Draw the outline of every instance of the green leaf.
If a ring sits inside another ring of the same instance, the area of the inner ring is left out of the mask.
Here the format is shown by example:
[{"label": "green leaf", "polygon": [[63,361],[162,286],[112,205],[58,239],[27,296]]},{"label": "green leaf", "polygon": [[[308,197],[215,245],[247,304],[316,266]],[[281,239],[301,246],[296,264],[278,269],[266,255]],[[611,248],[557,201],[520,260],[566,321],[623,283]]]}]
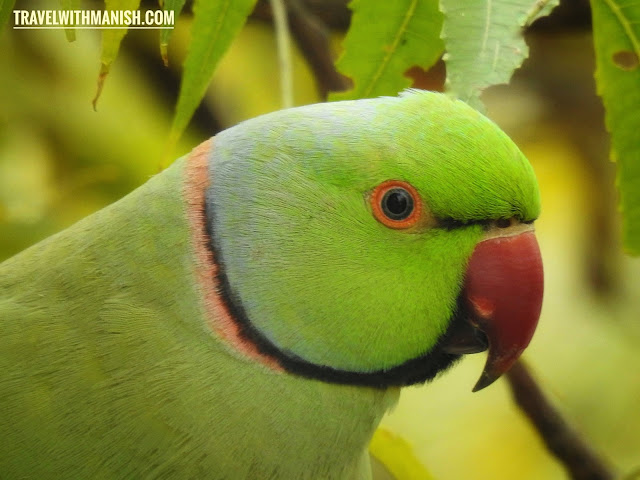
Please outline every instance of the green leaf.
[{"label": "green leaf", "polygon": [[[95,97],[92,102],[95,109],[111,65],[117,56],[121,42],[128,30],[126,27],[119,29],[104,29],[102,33],[102,43],[101,66],[97,81],[98,83]],[[105,11],[120,10],[136,10],[139,8],[140,0],[105,0]]]},{"label": "green leaf", "polygon": [[0,0],[0,35],[4,27],[8,22],[9,19],[12,14],[13,8],[16,0]]},{"label": "green leaf", "polygon": [[[73,10],[79,10],[81,7],[81,0],[60,0],[59,2],[62,10],[72,11]],[[75,28],[65,28],[65,35],[68,41],[72,42],[76,40]]]},{"label": "green leaf", "polygon": [[[174,29],[162,29],[160,32],[160,51],[163,62],[165,66],[168,66],[168,54],[167,49],[169,40]],[[183,8],[186,0],[165,0],[162,6],[163,10],[168,11],[174,11],[174,19],[177,19]]]},{"label": "green leaf", "polygon": [[197,107],[203,97],[212,75],[218,62],[242,27],[252,10],[256,0],[196,0],[193,9],[194,17],[191,35],[192,40],[184,64],[184,69],[178,101],[169,139],[169,147],[173,146],[186,127]]},{"label": "green leaf", "polygon": [[489,86],[508,82],[514,70],[519,67],[528,55],[528,49],[521,34],[522,28],[540,16],[548,14],[557,4],[558,0],[542,2],[531,0],[470,0],[463,2],[459,0],[441,0],[441,9],[444,14],[443,38],[447,52],[444,57],[447,70],[446,90],[478,109],[484,110],[479,97],[483,90]]},{"label": "green leaf", "polygon": [[437,0],[353,0],[350,4],[353,14],[350,28],[343,43],[344,52],[336,64],[339,71],[353,79],[354,88],[347,92],[335,93],[331,95],[331,100],[352,99],[385,95],[395,95],[410,85],[412,81],[403,75],[410,68],[417,65],[426,70],[437,61],[444,49],[440,37],[442,19]]},{"label": "green leaf", "polygon": [[596,74],[598,93],[602,96],[605,106],[607,127],[611,134],[612,146],[612,157],[618,164],[618,182],[623,220],[623,237],[625,249],[631,254],[640,256],[640,63],[640,4],[634,1],[606,0],[592,0],[593,31],[597,65]]}]

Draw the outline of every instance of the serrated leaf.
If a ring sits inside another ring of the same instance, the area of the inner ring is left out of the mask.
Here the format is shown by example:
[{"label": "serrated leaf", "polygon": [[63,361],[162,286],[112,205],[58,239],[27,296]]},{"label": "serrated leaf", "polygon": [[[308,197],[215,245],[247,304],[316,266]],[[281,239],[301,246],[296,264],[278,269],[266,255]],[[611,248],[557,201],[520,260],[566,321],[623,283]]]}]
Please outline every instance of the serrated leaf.
[{"label": "serrated leaf", "polygon": [[447,70],[446,90],[478,109],[483,110],[480,95],[484,89],[492,85],[507,83],[515,69],[519,67],[528,55],[528,49],[521,34],[522,28],[537,18],[547,14],[558,4],[558,0],[553,0],[542,3],[538,0],[470,0],[463,2],[459,0],[441,0],[440,7],[444,15],[442,38],[447,52],[444,57]]},{"label": "serrated leaf", "polygon": [[[168,66],[168,43],[172,33],[173,33],[173,29],[162,29],[160,32],[160,51],[163,62],[165,66]],[[174,11],[174,19],[177,19],[181,12],[185,4],[185,0],[164,0],[162,7],[164,11]]]},{"label": "serrated leaf", "polygon": [[[81,6],[80,0],[60,0],[59,2],[62,10],[70,11],[75,10],[79,10]],[[68,41],[72,42],[76,40],[75,28],[69,27],[71,28],[65,28],[65,35]]]},{"label": "serrated leaf", "polygon": [[612,146],[611,153],[618,166],[617,181],[620,194],[621,209],[623,217],[623,238],[625,249],[631,254],[640,256],[640,138],[638,134],[640,130],[640,4],[632,0],[591,0],[594,42],[596,55],[596,78],[598,93],[602,96],[606,112],[606,125],[611,134]]},{"label": "serrated leaf", "polygon": [[0,0],[0,34],[1,34],[11,15],[15,4],[15,0]]},{"label": "serrated leaf", "polygon": [[443,50],[443,44],[440,38],[442,19],[437,0],[353,0],[350,4],[353,14],[350,27],[343,43],[344,52],[336,64],[339,71],[353,80],[354,88],[350,91],[331,94],[330,100],[352,99],[387,95],[394,95],[411,85],[411,80],[403,75],[410,67],[419,66],[426,70],[437,61]]},{"label": "serrated leaf", "polygon": [[212,75],[218,62],[242,27],[252,10],[256,0],[196,0],[193,8],[194,18],[191,30],[191,42],[187,56],[184,63],[184,69],[178,101],[169,138],[169,148],[175,143],[184,130],[203,97]]},{"label": "serrated leaf", "polygon": [[[110,70],[110,66],[117,56],[121,42],[128,30],[126,27],[114,29],[104,29],[102,33],[102,41],[101,66],[97,82],[98,82],[96,94],[92,102],[95,109],[103,87],[105,79]],[[140,0],[105,0],[105,11],[122,10],[136,10],[139,8]]]}]

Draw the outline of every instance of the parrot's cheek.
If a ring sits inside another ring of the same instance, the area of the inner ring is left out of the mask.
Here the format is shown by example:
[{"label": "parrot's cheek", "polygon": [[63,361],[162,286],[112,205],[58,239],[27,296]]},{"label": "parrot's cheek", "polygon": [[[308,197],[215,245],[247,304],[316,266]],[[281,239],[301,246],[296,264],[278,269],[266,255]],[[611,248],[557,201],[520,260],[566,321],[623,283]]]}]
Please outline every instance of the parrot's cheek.
[{"label": "parrot's cheek", "polygon": [[543,291],[543,267],[539,248],[533,229],[512,235],[491,237],[478,243],[470,259],[465,278],[463,297],[471,325],[476,330],[475,334],[476,338],[481,338],[479,331],[486,337],[489,351],[487,361],[481,376],[473,390],[477,391],[491,384],[511,367],[531,341],[537,325],[542,305]]}]

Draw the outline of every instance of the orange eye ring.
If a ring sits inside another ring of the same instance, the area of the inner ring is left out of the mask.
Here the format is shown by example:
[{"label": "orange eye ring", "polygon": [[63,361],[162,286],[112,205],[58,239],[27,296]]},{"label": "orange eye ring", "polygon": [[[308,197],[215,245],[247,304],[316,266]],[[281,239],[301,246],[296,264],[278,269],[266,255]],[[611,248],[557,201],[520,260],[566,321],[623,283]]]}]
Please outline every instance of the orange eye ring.
[{"label": "orange eye ring", "polygon": [[375,187],[370,196],[370,202],[374,216],[377,220],[388,228],[397,229],[407,229],[416,225],[422,216],[423,207],[421,199],[415,188],[410,184],[406,182],[398,180],[388,180]]}]

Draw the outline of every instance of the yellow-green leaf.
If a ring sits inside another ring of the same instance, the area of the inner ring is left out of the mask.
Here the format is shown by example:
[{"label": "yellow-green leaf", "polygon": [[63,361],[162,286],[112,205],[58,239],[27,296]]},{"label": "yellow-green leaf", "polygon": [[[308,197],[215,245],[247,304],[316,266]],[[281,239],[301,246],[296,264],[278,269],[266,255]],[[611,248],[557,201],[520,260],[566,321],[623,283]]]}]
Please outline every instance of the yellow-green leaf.
[{"label": "yellow-green leaf", "polygon": [[[62,10],[72,11],[75,10],[79,10],[81,6],[80,0],[59,0],[60,6]],[[68,41],[72,42],[76,40],[75,28],[69,27],[71,28],[65,28],[65,35]]]},{"label": "yellow-green leaf", "polygon": [[[117,56],[121,42],[127,32],[127,27],[112,29],[104,29],[102,33],[102,41],[101,66],[98,78],[98,82],[96,94],[92,102],[95,109],[104,84],[105,79],[109,72],[111,64]],[[137,10],[141,0],[105,0],[105,12],[117,10]]]},{"label": "yellow-green leaf", "polygon": [[441,0],[440,7],[444,15],[443,38],[447,52],[444,57],[447,70],[446,90],[478,109],[484,109],[479,98],[482,91],[489,86],[508,82],[514,70],[519,67],[528,55],[528,49],[521,34],[523,26],[531,23],[534,19],[547,14],[557,5],[558,0],[545,1],[523,0]]},{"label": "yellow-green leaf", "polygon": [[12,13],[15,2],[15,0],[0,0],[0,35],[4,27],[7,23]]},{"label": "yellow-green leaf", "polygon": [[375,462],[379,462],[383,467],[387,474],[385,478],[393,477],[398,480],[433,480],[432,475],[421,463],[416,456],[410,444],[403,438],[380,426],[375,432],[369,446],[369,451],[373,461],[372,464],[375,470]]},{"label": "yellow-green leaf", "polygon": [[612,146],[612,157],[618,164],[618,185],[620,192],[621,209],[623,216],[623,237],[626,250],[633,255],[640,255],[640,63],[640,4],[632,0],[592,0],[593,31],[597,65],[596,78],[599,93],[602,97],[605,105],[607,127],[611,134]]},{"label": "yellow-green leaf", "polygon": [[343,43],[344,51],[336,65],[339,71],[353,80],[354,88],[347,92],[335,93],[330,96],[332,100],[352,99],[396,94],[410,85],[411,81],[404,74],[410,67],[419,66],[426,70],[434,64],[442,53],[443,45],[440,37],[442,19],[437,0],[353,0],[350,4],[353,14],[350,28]]},{"label": "yellow-green leaf", "polygon": [[203,97],[212,75],[218,62],[244,24],[254,5],[256,0],[196,0],[193,8],[194,18],[191,30],[191,42],[187,56],[184,63],[184,69],[178,101],[169,139],[170,146],[175,143],[186,127],[197,107]]},{"label": "yellow-green leaf", "polygon": [[[172,33],[173,33],[173,29],[162,29],[160,32],[160,51],[163,62],[165,66],[168,66],[168,43]],[[163,10],[168,11],[174,11],[174,19],[177,19],[183,8],[186,0],[165,0],[162,5]]]}]

